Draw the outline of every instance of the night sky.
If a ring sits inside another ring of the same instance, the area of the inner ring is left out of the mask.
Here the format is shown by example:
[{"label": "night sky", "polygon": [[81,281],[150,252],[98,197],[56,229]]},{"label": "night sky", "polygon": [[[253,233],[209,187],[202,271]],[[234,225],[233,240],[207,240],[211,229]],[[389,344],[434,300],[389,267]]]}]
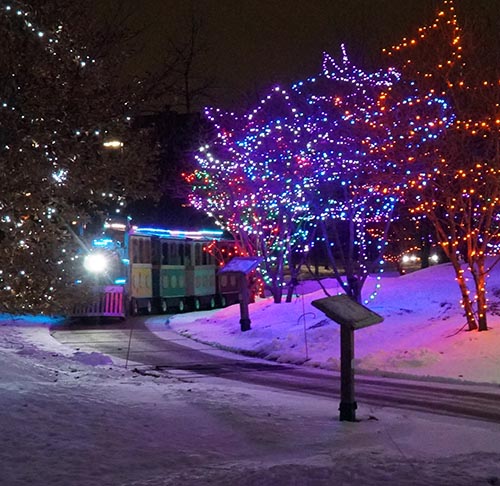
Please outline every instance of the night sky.
[{"label": "night sky", "polygon": [[[178,39],[185,37],[190,9],[202,20],[204,36],[208,51],[202,67],[215,78],[217,87],[213,104],[231,109],[237,109],[276,83],[287,85],[320,72],[323,51],[338,55],[340,43],[344,42],[352,60],[363,67],[370,67],[374,65],[382,47],[387,47],[414,33],[419,26],[426,25],[435,18],[437,0],[201,0],[123,0],[124,5],[134,12],[133,25],[143,27],[144,52],[135,62],[139,69],[154,69],[164,51],[167,37]],[[456,0],[455,4],[462,24],[477,15],[493,24],[492,31],[500,31],[500,0]]]}]

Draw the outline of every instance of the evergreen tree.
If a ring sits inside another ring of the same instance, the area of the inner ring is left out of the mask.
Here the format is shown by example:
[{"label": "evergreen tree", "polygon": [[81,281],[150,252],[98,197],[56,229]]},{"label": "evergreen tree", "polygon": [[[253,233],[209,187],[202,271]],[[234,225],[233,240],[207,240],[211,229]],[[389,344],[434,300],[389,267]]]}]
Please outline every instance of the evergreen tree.
[{"label": "evergreen tree", "polygon": [[[118,26],[111,27],[96,20],[88,2],[67,2],[63,0],[21,2],[0,2],[0,29],[2,40],[0,51],[0,161],[3,172],[0,185],[0,310],[10,312],[59,312],[70,306],[81,290],[72,288],[76,278],[81,272],[81,243],[77,231],[99,211],[117,211],[125,206],[128,200],[139,198],[149,188],[154,175],[149,166],[152,153],[148,135],[134,129],[132,123],[137,107],[147,90],[146,83],[123,83],[121,68],[126,51],[126,32]],[[106,150],[105,144],[113,139],[118,141],[116,150]]]}]

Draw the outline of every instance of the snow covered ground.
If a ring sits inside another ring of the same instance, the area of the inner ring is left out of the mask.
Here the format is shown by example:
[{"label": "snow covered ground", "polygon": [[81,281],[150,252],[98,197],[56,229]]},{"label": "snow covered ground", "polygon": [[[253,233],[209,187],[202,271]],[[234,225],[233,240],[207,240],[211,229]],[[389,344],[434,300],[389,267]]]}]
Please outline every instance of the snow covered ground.
[{"label": "snow covered ground", "polygon": [[[384,317],[383,323],[356,331],[355,336],[356,368],[358,372],[399,377],[444,378],[448,381],[467,381],[500,384],[500,268],[495,266],[488,281],[489,312],[489,332],[465,332],[465,322],[459,302],[460,294],[450,264],[444,264],[402,276],[394,274],[384,277],[375,299],[368,304],[369,308]],[[269,359],[330,369],[339,369],[340,327],[311,305],[310,301],[326,297],[316,281],[307,281],[300,285],[292,303],[276,305],[268,298],[250,305],[251,331],[240,333],[238,306],[216,311],[174,316],[169,325],[178,332],[197,340],[233,350],[244,350]],[[339,286],[335,280],[322,280],[331,295],[339,294]],[[377,279],[368,279],[363,297],[369,297],[375,289]],[[161,317],[152,322],[165,322]]]},{"label": "snow covered ground", "polygon": [[[2,446],[0,450],[0,484],[5,486],[34,485],[88,486],[239,485],[500,485],[500,424],[368,406],[359,403],[356,423],[338,421],[338,400],[274,390],[217,378],[174,372],[145,376],[108,357],[84,349],[74,350],[53,340],[48,328],[58,323],[44,319],[3,317],[0,323],[0,419]],[[479,383],[496,390],[500,381],[500,317],[495,314],[500,294],[500,271],[496,270],[489,280],[491,303],[490,331],[483,333],[463,332],[464,321],[457,303],[458,293],[449,266],[443,265],[401,277],[388,276],[383,279],[381,291],[370,307],[385,317],[384,323],[356,331],[356,369],[361,373]],[[168,329],[224,349],[244,350],[269,359],[337,370],[339,359],[339,328],[309,303],[325,295],[310,283],[302,285],[292,303],[276,305],[264,299],[250,306],[252,329],[244,334],[239,329],[239,307],[176,316],[167,320],[165,316],[150,317],[147,325],[160,336]],[[332,294],[337,291],[335,284],[329,283]]]}]

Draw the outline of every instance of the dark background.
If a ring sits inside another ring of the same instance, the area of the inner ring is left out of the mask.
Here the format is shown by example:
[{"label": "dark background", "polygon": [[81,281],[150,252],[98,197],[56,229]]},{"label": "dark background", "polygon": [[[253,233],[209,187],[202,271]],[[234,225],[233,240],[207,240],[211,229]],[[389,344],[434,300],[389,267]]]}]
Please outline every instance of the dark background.
[{"label": "dark background", "polygon": [[[186,38],[191,13],[201,19],[203,40],[207,50],[197,68],[215,78],[215,88],[209,104],[235,110],[250,99],[258,99],[266,89],[277,83],[285,85],[307,78],[320,72],[323,52],[338,55],[340,43],[345,43],[351,60],[364,68],[375,67],[382,48],[398,43],[403,37],[412,35],[418,27],[427,25],[435,18],[437,9],[442,2],[434,0],[168,0],[121,0],[123,10],[133,13],[128,21],[132,27],[143,30],[139,42],[143,47],[141,54],[135,58],[129,69],[133,72],[155,69],[165,52],[169,39],[178,40]],[[481,22],[493,37],[491,42],[498,42],[500,27],[500,0],[454,0],[460,24]],[[117,5],[116,0],[107,0],[110,4]]]},{"label": "dark background", "polygon": [[[130,208],[134,219],[142,223],[182,228],[212,224],[209,219],[186,205],[186,184],[180,180],[180,172],[189,172],[189,151],[198,146],[199,127],[196,114],[205,106],[214,106],[238,113],[254,107],[267,91],[277,84],[285,86],[321,73],[323,52],[339,57],[341,43],[345,43],[350,60],[366,70],[381,68],[381,48],[399,44],[404,37],[413,37],[419,27],[431,24],[444,1],[434,0],[140,0],[101,0],[99,8],[125,16],[127,25],[142,32],[134,41],[138,51],[125,68],[126,75],[153,72],[161,66],[173,43],[179,45],[188,39],[193,15],[201,22],[201,44],[205,52],[196,62],[196,75],[213,78],[211,97],[194,103],[192,115],[187,115],[174,104],[161,100],[157,103],[153,119],[162,148],[160,159],[160,186],[163,196],[159,203],[152,206],[149,200],[137,203]],[[480,24],[489,41],[500,45],[500,0],[454,0],[460,25]]]}]

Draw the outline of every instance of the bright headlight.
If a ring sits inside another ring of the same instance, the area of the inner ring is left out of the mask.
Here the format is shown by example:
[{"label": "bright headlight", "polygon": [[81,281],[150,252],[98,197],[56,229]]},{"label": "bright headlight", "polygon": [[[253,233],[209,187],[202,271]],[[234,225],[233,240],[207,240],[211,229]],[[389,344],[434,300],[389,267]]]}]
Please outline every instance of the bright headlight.
[{"label": "bright headlight", "polygon": [[102,273],[107,269],[108,263],[106,256],[100,253],[92,253],[85,256],[84,261],[84,268],[88,271],[92,273]]}]

